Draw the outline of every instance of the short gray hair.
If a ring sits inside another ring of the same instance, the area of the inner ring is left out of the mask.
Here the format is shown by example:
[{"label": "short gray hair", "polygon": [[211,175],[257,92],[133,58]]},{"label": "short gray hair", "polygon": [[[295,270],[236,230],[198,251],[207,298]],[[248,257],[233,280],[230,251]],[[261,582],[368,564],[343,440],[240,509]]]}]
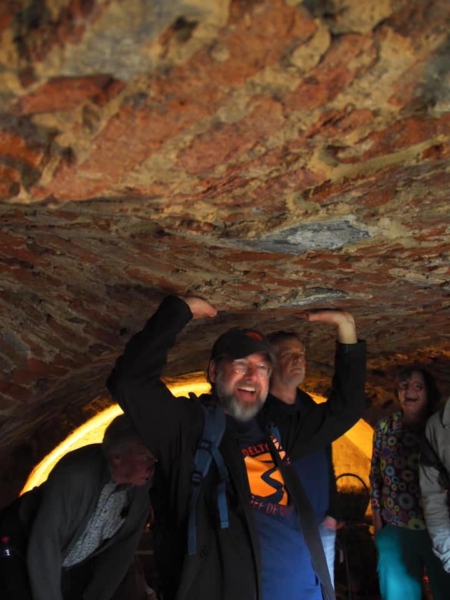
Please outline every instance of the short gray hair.
[{"label": "short gray hair", "polygon": [[279,330],[268,335],[267,338],[271,346],[272,347],[283,341],[295,339],[299,342],[304,346],[306,345],[299,335],[294,331],[287,331]]},{"label": "short gray hair", "polygon": [[131,422],[125,414],[122,414],[113,419],[106,429],[104,435],[102,443],[102,450],[107,458],[113,454],[118,454],[122,456],[127,454],[132,446],[136,444],[144,445],[144,443],[134,428]]}]

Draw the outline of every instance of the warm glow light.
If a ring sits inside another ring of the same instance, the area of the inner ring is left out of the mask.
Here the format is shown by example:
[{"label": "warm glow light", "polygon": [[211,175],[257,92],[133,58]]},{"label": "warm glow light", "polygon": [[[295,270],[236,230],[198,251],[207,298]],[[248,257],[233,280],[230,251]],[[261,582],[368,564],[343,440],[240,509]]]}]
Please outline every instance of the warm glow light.
[{"label": "warm glow light", "polygon": [[[66,453],[86,445],[101,442],[106,428],[115,417],[123,412],[117,404],[106,409],[79,427],[41,461],[39,465],[33,470],[20,494],[22,494],[45,481],[56,464]],[[344,435],[370,459],[372,450],[372,437],[373,431],[371,427],[362,419]],[[183,378],[183,384],[167,384],[174,396],[187,396],[189,391],[199,395],[209,391],[210,387],[203,377],[196,377],[194,381]],[[324,402],[325,398],[315,395],[311,395],[318,404]]]},{"label": "warm glow light", "polygon": [[352,428],[345,433],[345,437],[351,441],[368,459],[371,459],[372,454],[373,434],[373,429],[367,422],[362,419],[360,419]]},{"label": "warm glow light", "polygon": [[22,494],[43,483],[47,479],[50,472],[58,461],[67,453],[90,443],[98,443],[103,437],[103,433],[110,421],[123,412],[118,405],[114,405],[103,411],[89,420],[77,429],[71,434],[50,453],[34,468],[20,494]]},{"label": "warm glow light", "polygon": [[[21,493],[22,494],[45,482],[51,471],[59,460],[67,453],[88,444],[97,443],[101,442],[106,428],[113,419],[124,411],[117,404],[108,408],[89,420],[77,429],[71,434],[40,462],[31,473]],[[168,385],[175,396],[186,396],[188,392],[192,392],[198,395],[208,392],[210,388],[209,384],[204,381],[197,381],[179,385]]]},{"label": "warm glow light", "polygon": [[[345,433],[345,437],[355,445],[366,457],[370,459],[372,455],[373,429],[367,422],[362,419],[360,419],[352,428]],[[312,396],[316,403],[322,403],[328,400],[324,397],[313,394],[309,394]]]}]

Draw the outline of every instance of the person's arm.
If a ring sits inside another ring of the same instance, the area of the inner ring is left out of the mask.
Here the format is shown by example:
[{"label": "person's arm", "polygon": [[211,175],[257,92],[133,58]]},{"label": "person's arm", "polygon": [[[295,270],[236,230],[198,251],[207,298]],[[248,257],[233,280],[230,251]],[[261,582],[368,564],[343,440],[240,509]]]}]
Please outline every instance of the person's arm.
[{"label": "person's arm", "polygon": [[382,529],[383,525],[381,514],[381,504],[382,476],[380,468],[380,456],[382,441],[382,433],[380,425],[378,423],[374,431],[373,442],[373,447],[370,472],[369,477],[371,488],[370,492],[371,496],[372,518],[375,531]]},{"label": "person's arm", "polygon": [[[448,493],[441,485],[439,481],[439,470],[434,466],[420,462],[419,475],[426,523],[432,542],[434,552],[441,561],[445,570],[450,574],[450,516],[448,502]],[[426,429],[426,437],[440,459],[444,462],[443,449],[444,444],[450,446],[450,433],[442,428],[437,415],[428,422]]]},{"label": "person's arm", "polygon": [[335,371],[332,383],[332,390],[327,402],[303,407],[293,415],[285,416],[272,402],[263,408],[264,420],[273,420],[280,429],[284,445],[291,459],[295,460],[326,446],[342,435],[359,420],[365,407],[365,394],[364,390],[366,366],[365,357],[365,342],[357,340],[354,318],[347,312],[336,310],[322,310],[304,313],[304,318],[311,322],[324,323],[335,327],[337,339],[335,361]]},{"label": "person's arm", "polygon": [[318,322],[330,324],[336,326],[336,337],[338,342],[342,344],[355,344],[358,342],[355,322],[353,316],[349,313],[345,311],[329,310],[322,311],[312,311],[306,313],[306,317],[309,322]]},{"label": "person's arm", "polygon": [[337,489],[336,478],[333,461],[332,452],[332,446],[330,445],[326,448],[326,452],[329,470],[329,504],[325,519],[324,518],[323,524],[330,529],[338,529],[338,523],[341,519],[341,514],[338,490]]},{"label": "person's arm", "polygon": [[58,527],[60,517],[57,506],[59,502],[57,489],[53,489],[44,495],[44,499],[32,528],[27,550],[27,568],[33,600],[63,600],[61,589],[61,573],[62,563],[61,546]]},{"label": "person's arm", "polygon": [[173,296],[166,297],[140,333],[134,335],[127,344],[122,355],[117,361],[107,381],[108,390],[130,418],[141,437],[156,457],[160,459],[159,452],[163,443],[175,436],[186,423],[193,419],[199,421],[200,432],[202,415],[199,407],[195,408],[184,398],[175,398],[160,378],[163,369],[167,361],[167,354],[175,342],[176,336],[192,318],[214,317],[216,313],[215,309],[206,302],[198,298],[189,298],[183,299]]},{"label": "person's arm", "polygon": [[43,484],[42,497],[36,517],[32,525],[27,550],[27,566],[33,600],[63,600],[61,589],[62,550],[71,517],[70,507],[78,506],[76,486],[71,487],[72,479],[63,469],[54,469],[46,483]]},{"label": "person's arm", "polygon": [[372,518],[373,524],[375,531],[382,529],[384,524],[381,516],[381,512],[379,508],[372,508]]}]

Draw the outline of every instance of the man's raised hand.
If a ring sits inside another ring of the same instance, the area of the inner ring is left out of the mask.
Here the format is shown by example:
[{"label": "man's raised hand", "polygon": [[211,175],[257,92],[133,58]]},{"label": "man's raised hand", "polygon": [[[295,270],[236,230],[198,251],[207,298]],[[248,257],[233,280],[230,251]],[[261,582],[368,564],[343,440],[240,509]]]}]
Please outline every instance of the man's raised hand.
[{"label": "man's raised hand", "polygon": [[217,316],[217,311],[214,307],[204,300],[200,298],[196,297],[183,297],[179,296],[189,307],[193,316],[193,319],[200,319],[209,317],[211,318]]},{"label": "man's raised hand", "polygon": [[325,309],[323,310],[317,310],[305,311],[299,315],[297,315],[305,319],[309,322],[319,322],[329,324],[337,327],[337,338],[340,343],[349,344],[357,343],[357,338],[355,322],[353,317],[349,312],[333,309]]}]

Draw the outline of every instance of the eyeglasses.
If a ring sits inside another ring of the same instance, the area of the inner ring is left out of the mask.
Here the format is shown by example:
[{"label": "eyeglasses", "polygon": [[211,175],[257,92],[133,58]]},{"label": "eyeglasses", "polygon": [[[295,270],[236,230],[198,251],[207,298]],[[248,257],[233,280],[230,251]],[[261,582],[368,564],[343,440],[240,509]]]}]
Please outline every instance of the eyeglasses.
[{"label": "eyeglasses", "polygon": [[406,389],[411,388],[415,391],[421,391],[424,387],[425,386],[421,383],[419,382],[415,382],[403,381],[399,383],[398,388],[400,390],[408,390]]},{"label": "eyeglasses", "polygon": [[257,376],[265,379],[269,378],[272,372],[272,369],[270,365],[264,363],[254,364],[249,362],[245,360],[237,359],[238,360],[233,360],[231,364],[234,371],[239,374],[243,375],[248,373],[250,371],[256,371]]}]

